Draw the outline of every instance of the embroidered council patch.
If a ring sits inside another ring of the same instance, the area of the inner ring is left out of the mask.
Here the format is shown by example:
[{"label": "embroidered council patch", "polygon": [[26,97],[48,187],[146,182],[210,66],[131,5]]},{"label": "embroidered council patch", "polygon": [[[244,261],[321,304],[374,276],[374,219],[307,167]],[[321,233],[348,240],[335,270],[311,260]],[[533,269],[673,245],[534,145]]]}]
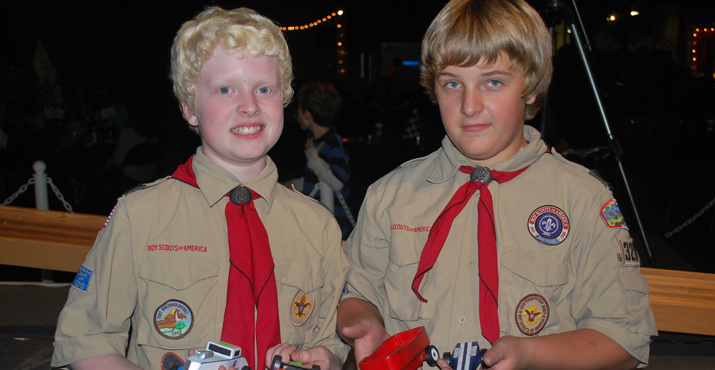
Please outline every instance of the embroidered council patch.
[{"label": "embroidered council patch", "polygon": [[314,302],[315,300],[313,292],[305,293],[301,290],[299,290],[294,297],[291,302],[290,315],[291,321],[295,326],[300,326],[306,323],[312,314],[314,310]]},{"label": "embroidered council patch", "polygon": [[618,258],[622,265],[629,266],[640,266],[640,258],[638,253],[631,238],[626,239],[618,239],[618,242],[621,248],[621,253],[618,254]]},{"label": "embroidered council patch", "polygon": [[524,334],[528,336],[532,336],[540,332],[544,327],[549,318],[550,312],[549,306],[544,297],[538,294],[529,294],[521,299],[517,305],[515,312],[515,319],[518,329]]},{"label": "embroidered council patch", "polygon": [[170,339],[179,339],[187,335],[193,327],[193,314],[188,305],[181,301],[177,300],[168,300],[156,309],[154,316],[154,322],[156,330],[164,337]]},{"label": "embroidered council patch", "polygon": [[615,199],[612,199],[602,206],[601,211],[601,216],[609,228],[619,228],[628,229],[625,220]]},{"label": "embroidered council patch", "polygon": [[73,287],[86,293],[93,271],[87,268],[82,264],[72,284]]},{"label": "embroidered council patch", "polygon": [[553,206],[543,206],[533,211],[528,220],[528,228],[531,235],[539,241],[546,244],[552,245],[556,245],[564,241],[569,233],[569,221],[566,215],[560,208]]}]

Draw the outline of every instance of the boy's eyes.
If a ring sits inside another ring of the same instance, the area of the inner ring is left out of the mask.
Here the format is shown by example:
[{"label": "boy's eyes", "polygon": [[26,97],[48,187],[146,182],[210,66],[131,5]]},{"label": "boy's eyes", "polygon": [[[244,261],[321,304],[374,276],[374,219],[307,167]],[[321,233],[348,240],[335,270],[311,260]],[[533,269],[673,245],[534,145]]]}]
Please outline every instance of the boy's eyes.
[{"label": "boy's eyes", "polygon": [[493,87],[497,87],[502,85],[502,82],[499,80],[490,80],[487,82],[487,86]]},{"label": "boy's eyes", "polygon": [[[486,87],[498,87],[503,85],[502,81],[495,79],[491,79],[493,80],[488,80],[485,84]],[[454,81],[448,81],[444,83],[443,82],[443,87],[452,89],[461,87],[461,83]]]},{"label": "boy's eyes", "polygon": [[[264,95],[264,94],[268,94],[272,92],[274,90],[270,87],[266,86],[263,86],[256,89],[256,93]],[[224,95],[229,94],[233,92],[233,89],[229,87],[222,87],[218,88],[218,93]]]},{"label": "boy's eyes", "polygon": [[255,91],[260,94],[267,94],[271,92],[273,90],[269,87],[263,86],[264,87],[260,87]]}]

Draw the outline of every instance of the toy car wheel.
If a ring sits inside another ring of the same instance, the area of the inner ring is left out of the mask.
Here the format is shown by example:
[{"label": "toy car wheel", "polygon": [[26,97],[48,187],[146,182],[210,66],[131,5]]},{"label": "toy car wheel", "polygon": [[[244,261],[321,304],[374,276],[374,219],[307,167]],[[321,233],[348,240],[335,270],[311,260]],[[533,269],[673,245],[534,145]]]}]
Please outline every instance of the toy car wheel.
[{"label": "toy car wheel", "polygon": [[273,370],[277,370],[281,369],[282,363],[282,357],[279,355],[275,355],[270,369]]},{"label": "toy car wheel", "polygon": [[433,367],[437,366],[437,361],[440,357],[439,351],[438,350],[435,346],[431,345],[428,345],[425,350],[426,360],[427,364]]},{"label": "toy car wheel", "polygon": [[320,366],[316,365],[313,365],[311,368],[311,370],[320,370]]}]

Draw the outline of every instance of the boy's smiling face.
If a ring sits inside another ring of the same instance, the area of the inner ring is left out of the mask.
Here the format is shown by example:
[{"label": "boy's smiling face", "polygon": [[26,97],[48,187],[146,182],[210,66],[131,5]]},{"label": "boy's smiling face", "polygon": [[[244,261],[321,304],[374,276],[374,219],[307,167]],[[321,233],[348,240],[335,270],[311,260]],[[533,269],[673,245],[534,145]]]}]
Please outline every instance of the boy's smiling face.
[{"label": "boy's smiling face", "polygon": [[509,68],[509,58],[502,54],[493,65],[487,66],[481,61],[475,65],[468,67],[448,66],[438,73],[435,83],[435,91],[444,127],[449,138],[464,155],[474,162],[487,167],[511,157],[527,144],[523,136],[525,104],[534,102],[535,95],[526,100],[521,97],[525,84],[523,75]]},{"label": "boy's smiling face", "polygon": [[265,56],[252,57],[246,49],[230,49],[226,51],[218,45],[214,50],[213,55],[208,59],[195,83],[195,105],[192,109],[182,102],[182,110],[189,124],[199,128],[203,148],[206,155],[216,163],[229,170],[253,165],[262,166],[265,162],[265,156],[278,140],[283,128],[284,110],[279,67],[275,57]]}]

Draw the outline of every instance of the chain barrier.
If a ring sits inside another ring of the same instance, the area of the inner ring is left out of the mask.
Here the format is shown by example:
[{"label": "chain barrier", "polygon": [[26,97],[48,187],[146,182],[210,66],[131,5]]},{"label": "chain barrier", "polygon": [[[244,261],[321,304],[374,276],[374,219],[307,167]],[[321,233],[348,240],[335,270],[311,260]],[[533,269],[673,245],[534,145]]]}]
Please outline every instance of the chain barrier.
[{"label": "chain barrier", "polygon": [[664,233],[665,238],[671,238],[674,234],[679,232],[683,230],[683,229],[687,227],[700,217],[708,210],[715,205],[715,198],[714,198],[709,202],[691,218],[687,220],[682,224],[676,227],[671,231]]},{"label": "chain barrier", "polygon": [[[55,185],[50,177],[46,177],[46,183],[50,186],[54,193],[57,198],[62,202],[64,207],[68,212],[73,213],[72,206],[67,202],[57,186]],[[27,182],[19,187],[18,191],[13,194],[4,201],[2,205],[8,205],[12,203],[17,197],[25,192],[29,187],[31,185],[35,184],[35,178],[30,178]]]}]

